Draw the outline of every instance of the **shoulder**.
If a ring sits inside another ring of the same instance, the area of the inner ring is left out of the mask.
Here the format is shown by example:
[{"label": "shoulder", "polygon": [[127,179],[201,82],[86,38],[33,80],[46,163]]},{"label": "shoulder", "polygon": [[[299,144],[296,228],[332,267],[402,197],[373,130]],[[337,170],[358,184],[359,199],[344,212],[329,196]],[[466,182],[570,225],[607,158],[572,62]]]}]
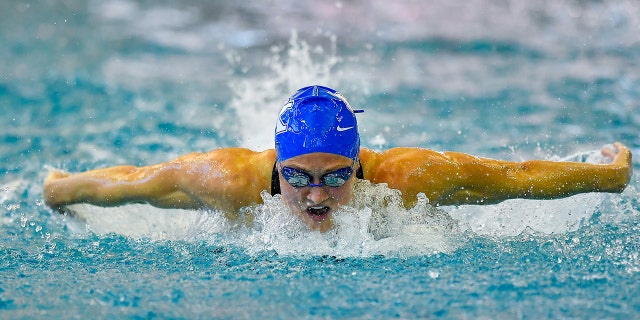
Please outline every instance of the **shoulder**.
[{"label": "shoulder", "polygon": [[221,162],[230,161],[241,164],[247,163],[258,164],[262,162],[275,162],[275,152],[272,148],[264,151],[255,151],[245,148],[240,148],[234,147],[232,148],[222,148],[213,150],[206,152],[196,152],[184,155],[176,159],[175,162],[211,161]]},{"label": "shoulder", "polygon": [[429,149],[414,147],[397,147],[378,152],[365,148],[361,148],[359,155],[362,162],[372,163],[373,164],[378,163],[403,161],[424,160],[447,158],[447,154]]},{"label": "shoulder", "polygon": [[171,168],[184,177],[188,177],[191,179],[209,179],[213,176],[217,176],[229,178],[241,176],[258,177],[270,177],[271,172],[275,161],[275,152],[273,149],[262,151],[255,151],[244,148],[222,148],[206,152],[200,152],[187,154],[173,160],[168,163],[163,164],[164,167]]},{"label": "shoulder", "polygon": [[396,176],[406,174],[412,170],[420,167],[431,166],[449,166],[457,164],[457,158],[448,152],[441,152],[423,148],[413,147],[399,147],[389,149],[379,152],[363,148],[360,150],[360,157],[363,168],[365,178],[369,177],[371,178],[391,175]]},{"label": "shoulder", "polygon": [[501,168],[510,163],[500,160],[495,160],[487,158],[482,158],[464,153],[447,151],[443,152],[431,150],[430,149],[401,147],[389,149],[381,152],[376,152],[368,150],[361,151],[363,169],[365,178],[385,182],[407,178],[412,176],[427,174],[434,176],[437,172],[440,177],[445,177],[449,182],[454,177],[462,177],[464,173],[472,173],[487,169],[488,167]]},{"label": "shoulder", "polygon": [[241,203],[256,201],[255,197],[259,197],[259,191],[268,189],[275,160],[275,153],[273,149],[262,151],[255,151],[244,148],[224,148],[202,153],[192,153],[178,158],[174,163],[179,172],[183,186],[204,199],[214,199],[220,194],[230,195],[234,199],[245,199]]}]

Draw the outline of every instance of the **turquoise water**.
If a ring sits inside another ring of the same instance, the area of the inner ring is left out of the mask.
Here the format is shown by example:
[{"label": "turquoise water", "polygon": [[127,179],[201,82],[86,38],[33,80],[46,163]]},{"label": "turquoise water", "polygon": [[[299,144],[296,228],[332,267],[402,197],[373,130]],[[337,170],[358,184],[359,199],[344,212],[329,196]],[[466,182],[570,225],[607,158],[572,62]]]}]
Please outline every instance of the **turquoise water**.
[{"label": "turquoise water", "polygon": [[[640,5],[622,1],[555,2],[497,1],[446,2],[356,1],[306,5],[296,1],[236,4],[196,1],[175,3],[144,1],[78,1],[0,2],[0,173],[0,318],[586,318],[636,318],[640,313],[640,207],[637,174],[623,194],[591,194],[550,201],[514,200],[491,206],[445,207],[439,215],[423,209],[364,207],[338,216],[339,228],[326,236],[300,230],[273,198],[255,212],[261,217],[255,225],[238,227],[221,220],[217,213],[159,210],[139,205],[108,209],[80,206],[73,208],[83,219],[60,215],[43,206],[41,183],[50,168],[78,171],[118,164],[154,164],[190,152],[239,145],[259,150],[271,147],[274,116],[294,89],[316,82],[340,89],[354,105],[367,111],[360,116],[363,145],[375,149],[408,145],[460,152],[516,161],[533,158],[597,161],[600,147],[618,140],[632,148],[636,173],[640,168],[640,73]],[[375,238],[368,229],[379,209],[403,218],[394,234]],[[390,191],[364,186],[369,195],[381,196]]]}]

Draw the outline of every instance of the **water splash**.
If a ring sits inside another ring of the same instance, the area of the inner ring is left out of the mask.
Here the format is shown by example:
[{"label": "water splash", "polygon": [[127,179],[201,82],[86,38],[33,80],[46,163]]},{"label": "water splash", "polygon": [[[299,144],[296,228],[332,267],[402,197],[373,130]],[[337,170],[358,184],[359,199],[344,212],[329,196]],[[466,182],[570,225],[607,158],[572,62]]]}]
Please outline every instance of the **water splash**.
[{"label": "water splash", "polygon": [[350,204],[339,209],[333,215],[333,227],[327,232],[312,231],[298,218],[291,214],[279,195],[272,196],[266,192],[261,193],[265,204],[254,207],[255,220],[252,228],[246,228],[243,235],[237,234],[233,244],[244,244],[250,253],[273,250],[280,254],[291,255],[328,255],[342,257],[364,257],[378,255],[394,256],[398,255],[407,256],[420,255],[453,251],[459,244],[460,232],[456,221],[445,212],[430,205],[424,195],[420,195],[418,204],[410,209],[404,209],[399,191],[388,188],[385,184],[373,184],[367,181],[359,181],[355,186],[354,198]]},{"label": "water splash", "polygon": [[[457,222],[445,212],[430,205],[424,195],[420,196],[417,205],[410,209],[403,208],[399,192],[388,188],[385,184],[373,184],[367,181],[361,181],[356,184],[355,200],[333,214],[334,225],[328,232],[322,233],[310,230],[301,220],[289,211],[279,195],[272,196],[266,192],[262,192],[263,204],[244,209],[237,221],[229,221],[220,211],[196,211],[159,209],[146,205],[135,204],[114,208],[103,208],[84,204],[69,206],[69,213],[73,219],[63,216],[72,232],[101,234],[116,233],[135,238],[149,238],[154,240],[213,241],[219,244],[244,247],[251,254],[274,250],[277,254],[292,255],[327,255],[343,257],[363,257],[376,255],[405,256],[420,255],[452,251],[458,246],[460,233]],[[249,216],[255,219],[244,219]]]},{"label": "water splash", "polygon": [[[244,69],[244,75],[231,82],[230,86],[233,92],[233,96],[230,106],[237,112],[241,135],[238,139],[238,145],[256,150],[262,150],[274,147],[273,134],[277,113],[285,103],[288,96],[299,88],[310,85],[319,84],[336,86],[339,78],[339,72],[332,72],[333,68],[342,60],[336,55],[336,36],[329,36],[330,45],[329,49],[319,46],[312,47],[307,42],[298,39],[297,33],[293,32],[289,42],[286,46],[274,46],[271,51],[272,55],[264,59],[263,66],[269,70],[256,75],[249,74]],[[240,64],[242,59],[233,56],[229,59],[231,64]]]}]

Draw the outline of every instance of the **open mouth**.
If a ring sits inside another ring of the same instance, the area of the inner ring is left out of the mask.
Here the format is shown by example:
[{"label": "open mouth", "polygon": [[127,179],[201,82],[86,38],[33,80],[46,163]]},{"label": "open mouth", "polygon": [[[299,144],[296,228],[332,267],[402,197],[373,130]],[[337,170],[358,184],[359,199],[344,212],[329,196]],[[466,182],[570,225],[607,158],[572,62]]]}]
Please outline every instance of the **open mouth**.
[{"label": "open mouth", "polygon": [[307,214],[314,220],[317,221],[321,221],[325,220],[328,215],[330,211],[329,207],[324,206],[322,207],[308,207],[306,210]]}]

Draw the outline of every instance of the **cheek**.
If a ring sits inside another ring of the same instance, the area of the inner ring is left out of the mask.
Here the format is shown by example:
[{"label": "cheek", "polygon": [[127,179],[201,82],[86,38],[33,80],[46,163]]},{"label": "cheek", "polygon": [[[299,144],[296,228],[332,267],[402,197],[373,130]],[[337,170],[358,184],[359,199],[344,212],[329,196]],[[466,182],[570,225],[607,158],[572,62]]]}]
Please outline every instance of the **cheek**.
[{"label": "cheek", "polygon": [[298,192],[290,186],[281,184],[281,196],[286,205],[289,206],[291,210],[292,209],[300,207],[301,197],[300,193]]},{"label": "cheek", "polygon": [[340,188],[332,189],[331,194],[332,197],[338,205],[344,205],[348,204],[351,200],[353,195],[354,181],[350,181]]}]

